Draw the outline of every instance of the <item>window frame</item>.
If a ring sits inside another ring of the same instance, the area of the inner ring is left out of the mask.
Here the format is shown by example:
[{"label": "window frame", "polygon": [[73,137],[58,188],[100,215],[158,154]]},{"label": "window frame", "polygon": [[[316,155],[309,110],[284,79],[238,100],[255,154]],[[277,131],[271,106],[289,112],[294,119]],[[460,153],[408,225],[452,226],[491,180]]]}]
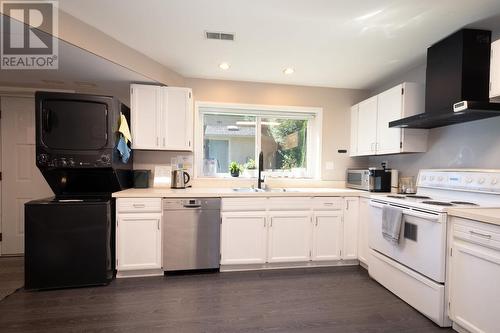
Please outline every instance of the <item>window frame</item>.
[{"label": "window frame", "polygon": [[[303,114],[312,116],[312,119],[308,121],[307,134],[307,174],[305,178],[312,179],[321,179],[322,145],[322,130],[323,108],[319,107],[306,107],[288,106],[230,103],[225,103],[201,101],[195,101],[194,130],[194,178],[209,179],[235,179],[230,177],[209,177],[203,175],[203,157],[204,153],[203,148],[204,137],[203,128],[203,115],[211,113],[228,114],[245,114],[245,111],[257,116],[256,123],[255,156],[259,155],[261,144],[261,117],[269,117],[274,114],[278,117],[283,117]],[[211,108],[218,109],[217,112],[203,111]]]}]

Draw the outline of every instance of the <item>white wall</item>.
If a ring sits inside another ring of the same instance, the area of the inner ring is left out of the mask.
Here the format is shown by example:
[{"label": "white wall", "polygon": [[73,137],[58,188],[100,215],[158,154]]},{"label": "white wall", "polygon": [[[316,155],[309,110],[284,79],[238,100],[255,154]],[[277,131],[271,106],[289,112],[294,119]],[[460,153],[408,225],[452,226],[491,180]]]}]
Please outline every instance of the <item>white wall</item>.
[{"label": "white wall", "polygon": [[[369,157],[370,165],[377,166],[383,161],[388,161],[390,167],[401,170],[401,176],[416,176],[419,169],[428,168],[491,168],[500,169],[500,117],[496,117],[429,130],[429,148],[427,153]],[[425,83],[425,65],[421,65],[380,85],[372,92],[375,94],[399,83],[405,81]]]}]

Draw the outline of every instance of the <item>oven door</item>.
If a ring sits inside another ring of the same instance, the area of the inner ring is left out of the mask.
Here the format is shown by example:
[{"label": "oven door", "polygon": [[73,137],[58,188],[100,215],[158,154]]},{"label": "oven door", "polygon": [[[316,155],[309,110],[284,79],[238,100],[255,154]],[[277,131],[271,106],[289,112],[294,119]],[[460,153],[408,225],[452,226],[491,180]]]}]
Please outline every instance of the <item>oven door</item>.
[{"label": "oven door", "polygon": [[383,238],[382,233],[382,208],[389,203],[386,203],[373,200],[370,203],[372,216],[372,220],[370,224],[369,243],[370,248],[381,253],[403,265],[439,283],[444,283],[445,279],[446,235],[446,214],[413,209],[409,207],[393,205],[400,208],[403,213],[403,222],[400,240],[397,245]]}]

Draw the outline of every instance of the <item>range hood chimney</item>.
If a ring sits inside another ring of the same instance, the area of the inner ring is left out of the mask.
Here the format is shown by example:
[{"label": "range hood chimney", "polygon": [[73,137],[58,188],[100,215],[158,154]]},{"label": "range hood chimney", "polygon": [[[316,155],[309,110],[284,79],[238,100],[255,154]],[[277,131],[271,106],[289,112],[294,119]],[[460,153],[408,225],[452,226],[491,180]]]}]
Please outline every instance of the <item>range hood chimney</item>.
[{"label": "range hood chimney", "polygon": [[489,88],[491,41],[491,31],[470,29],[462,29],[428,48],[427,53],[425,113],[420,114],[390,122],[388,127],[411,128],[422,128],[426,129],[450,125],[492,117],[500,116],[500,103],[493,103],[489,101]]}]

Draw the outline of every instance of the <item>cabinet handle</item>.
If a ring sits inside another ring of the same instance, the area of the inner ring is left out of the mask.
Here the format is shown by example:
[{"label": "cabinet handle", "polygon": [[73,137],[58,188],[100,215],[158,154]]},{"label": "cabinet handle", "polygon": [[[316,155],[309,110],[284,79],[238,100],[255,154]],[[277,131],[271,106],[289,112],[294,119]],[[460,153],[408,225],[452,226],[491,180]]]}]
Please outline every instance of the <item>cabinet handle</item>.
[{"label": "cabinet handle", "polygon": [[136,208],[145,208],[145,204],[133,204],[133,207]]},{"label": "cabinet handle", "polygon": [[160,230],[160,220],[157,220],[157,229]]},{"label": "cabinet handle", "polygon": [[318,226],[318,218],[316,218],[315,221],[315,226]]},{"label": "cabinet handle", "polygon": [[270,227],[272,227],[272,218],[270,221]]},{"label": "cabinet handle", "polygon": [[469,231],[471,235],[476,236],[482,237],[484,238],[491,239],[492,237],[492,235],[490,234],[485,234],[477,232],[471,230]]},{"label": "cabinet handle", "polygon": [[264,229],[266,226],[266,219],[264,217]]},{"label": "cabinet handle", "polygon": [[346,210],[349,210],[349,200],[346,200]]}]

